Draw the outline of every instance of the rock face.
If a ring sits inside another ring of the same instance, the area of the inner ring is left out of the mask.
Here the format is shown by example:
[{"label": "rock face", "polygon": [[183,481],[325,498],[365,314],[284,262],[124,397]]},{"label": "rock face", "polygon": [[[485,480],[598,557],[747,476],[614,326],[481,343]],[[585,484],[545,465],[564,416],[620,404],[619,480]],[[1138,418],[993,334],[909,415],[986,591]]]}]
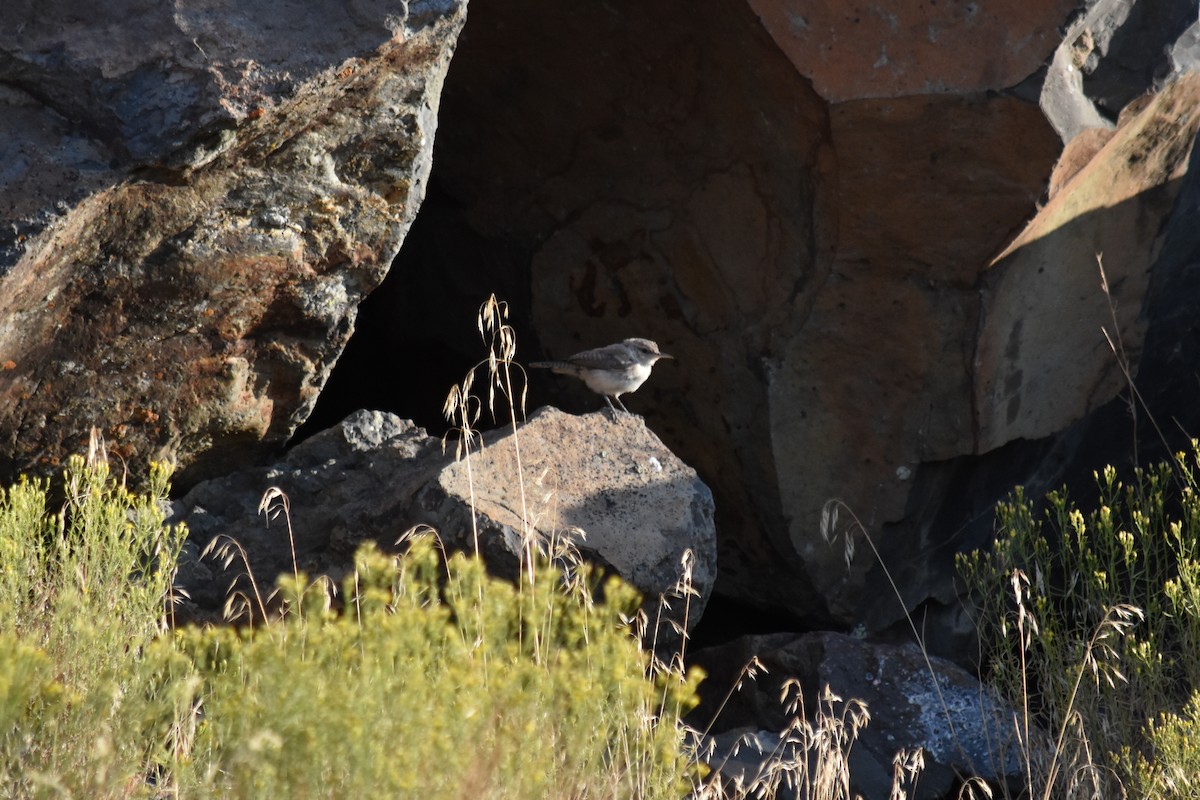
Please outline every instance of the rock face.
[{"label": "rock face", "polygon": [[[699,16],[684,3],[653,4],[615,17],[601,8],[565,11],[540,0],[513,0],[475,12],[446,87],[445,118],[469,118],[500,134],[483,143],[459,125],[443,129],[437,178],[463,204],[462,215],[480,235],[529,252],[533,318],[543,351],[554,357],[631,335],[651,337],[677,356],[679,368],[663,373],[632,402],[714,489],[717,501],[722,594],[747,604],[789,612],[813,624],[851,624],[862,615],[864,564],[848,576],[839,550],[823,545],[818,529],[822,505],[833,496],[845,497],[872,531],[904,515],[911,477],[922,462],[975,452],[972,363],[981,308],[980,282],[990,260],[1033,213],[1061,145],[1034,102],[994,90],[1023,81],[1056,47],[1052,32],[1073,3],[1029,15],[1010,3],[985,27],[947,9],[914,10],[899,29],[878,14],[862,13],[858,26],[848,2],[799,22],[788,5],[721,3]],[[932,25],[960,45],[966,35],[981,45],[947,49],[925,42]],[[577,97],[547,117],[537,115],[546,98]],[[885,51],[897,56],[891,69],[859,69]],[[506,27],[509,17],[538,20],[529,31]],[[534,63],[516,56],[531,47],[545,55]],[[1004,64],[996,74],[982,75],[980,64]],[[805,46],[825,32],[826,51]],[[505,121],[538,118],[539,126],[516,126]],[[841,46],[849,30],[859,31],[849,51]]]},{"label": "rock face", "polygon": [[103,2],[17,3],[0,38],[4,163],[0,200],[8,223],[0,242],[0,474],[42,468],[73,448],[91,424],[98,425],[134,467],[147,458],[175,458],[183,468],[182,482],[220,472],[283,444],[307,415],[353,328],[356,304],[381,281],[424,195],[441,85],[463,18],[463,3],[429,0],[400,4],[388,2],[242,5],[186,2],[150,9],[138,2]]},{"label": "rock face", "polygon": [[799,73],[810,77],[817,92],[831,102],[868,98],[915,96],[1005,89],[1014,86],[1036,71],[1059,40],[1057,29],[1077,6],[1076,0],[1012,0],[1000,3],[932,3],[897,4],[884,1],[809,3],[798,0],[748,0],[751,7]]},{"label": "rock face", "polygon": [[[693,596],[688,618],[682,616],[683,604],[675,599],[672,619],[694,626],[701,616],[716,577],[712,493],[638,419],[623,416],[614,423],[600,413],[578,418],[543,408],[518,430],[486,434],[486,445],[466,462],[445,454],[440,441],[391,414],[362,411],[296,446],[278,463],[202,482],[176,503],[175,518],[189,525],[189,557],[180,581],[198,606],[193,613],[212,614],[223,605],[226,589],[245,569],[240,560],[223,569],[218,559],[198,557],[214,536],[233,537],[242,547],[259,584],[270,586],[275,576],[292,572],[292,543],[299,569],[340,579],[360,542],[371,539],[391,548],[412,526],[431,526],[448,549],[482,552],[494,572],[515,579],[520,572],[526,535],[536,548],[553,551],[556,543],[570,542],[583,558],[617,572],[645,595],[652,623],[659,613],[659,595],[670,595],[683,573],[686,552]],[[261,497],[274,486],[288,497],[289,518],[272,520],[258,511]]]},{"label": "rock face", "polygon": [[[1049,202],[994,262],[985,282],[985,313],[975,360],[975,395],[978,399],[977,450],[987,452],[1016,439],[1039,439],[1062,429],[1114,396],[1126,382],[1103,330],[1115,343],[1121,339],[1127,359],[1138,360],[1146,323],[1141,312],[1162,239],[1161,222],[1169,216],[1177,198],[1200,122],[1194,111],[1200,101],[1200,76],[1190,75],[1173,83],[1130,116],[1107,142]],[[1097,256],[1102,254],[1108,291],[1104,293]],[[1147,216],[1160,224],[1146,225]]]},{"label": "rock face", "polygon": [[[1195,131],[1188,105],[1191,24],[1179,5],[1089,3],[922,4],[900,12],[869,3],[720,2],[698,14],[685,3],[658,3],[633,9],[563,8],[546,0],[502,0],[474,10],[446,85],[436,181],[446,195],[445,214],[528,274],[533,358],[560,356],[629,336],[649,336],[678,357],[677,368],[658,374],[630,402],[713,489],[716,498],[721,599],[795,617],[802,625],[885,630],[917,607],[939,618],[943,652],[956,652],[964,632],[952,583],[954,551],[987,544],[993,503],[1019,482],[1048,488],[1084,466],[1078,423],[1109,408],[1125,380],[1100,326],[1119,333],[1134,371],[1155,323],[1141,314],[1161,263],[1164,225],[1179,197]],[[1060,38],[1076,11],[1109,15],[1081,88],[1105,129],[1079,138],[1057,171],[1065,128],[1046,115],[1056,60],[1073,41]],[[901,595],[871,590],[884,584],[880,563],[861,540],[850,568],[820,534],[821,510],[830,498],[842,498],[871,536]],[[534,379],[534,403],[551,396],[574,408],[591,408],[585,395]],[[1103,249],[1115,322],[1095,263]],[[1099,97],[1099,74],[1122,76]],[[1128,103],[1146,89],[1160,95]],[[423,252],[439,248],[436,231]]]}]

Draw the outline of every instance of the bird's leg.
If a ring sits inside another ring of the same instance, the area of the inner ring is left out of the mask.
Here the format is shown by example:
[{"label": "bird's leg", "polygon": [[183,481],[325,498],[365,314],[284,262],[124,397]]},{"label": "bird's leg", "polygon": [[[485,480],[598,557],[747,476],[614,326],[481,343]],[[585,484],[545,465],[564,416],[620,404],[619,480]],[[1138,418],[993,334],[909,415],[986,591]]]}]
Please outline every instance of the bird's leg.
[{"label": "bird's leg", "polygon": [[617,419],[617,413],[616,409],[613,405],[608,395],[603,395],[604,398],[610,410],[611,414],[611,421],[615,423]]},{"label": "bird's leg", "polygon": [[624,412],[628,415],[630,413],[620,400],[618,395],[614,395],[613,398],[621,409]]}]

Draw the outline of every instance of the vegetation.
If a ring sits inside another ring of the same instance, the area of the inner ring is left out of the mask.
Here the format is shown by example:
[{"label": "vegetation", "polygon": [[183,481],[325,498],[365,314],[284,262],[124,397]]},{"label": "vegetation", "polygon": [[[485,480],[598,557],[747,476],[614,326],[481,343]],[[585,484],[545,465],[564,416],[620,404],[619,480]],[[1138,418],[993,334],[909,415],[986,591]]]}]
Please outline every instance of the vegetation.
[{"label": "vegetation", "polygon": [[[768,796],[792,786],[805,797],[851,800],[849,753],[869,711],[854,699],[844,701],[825,689],[819,708],[804,710],[793,682],[783,700],[793,721],[756,767],[727,762],[728,753],[699,752],[700,734],[680,722],[695,703],[700,674],[683,668],[686,633],[679,625],[670,638],[684,644],[666,664],[645,648],[637,592],[615,579],[603,583],[559,541],[551,553],[531,530],[524,532],[521,577],[513,583],[490,578],[477,556],[458,554],[447,559],[434,534],[413,535],[398,556],[365,545],[340,589],[295,570],[275,588],[277,603],[254,593],[231,606],[243,625],[170,629],[171,585],[185,531],[165,524],[168,469],[153,467],[144,493],[130,492],[105,461],[96,441],[88,458],[71,459],[61,487],[24,479],[0,494],[0,798],[409,797],[694,798]],[[1097,475],[1100,501],[1085,515],[1062,492],[1049,496],[1043,513],[1019,491],[999,507],[995,547],[959,561],[964,579],[976,598],[987,678],[1017,710],[1011,745],[1025,766],[1026,785],[1001,791],[1032,798],[1133,797],[1134,799],[1200,796],[1200,444],[1189,458],[1135,474],[1128,485],[1110,468]],[[515,427],[520,401],[512,387],[515,343],[494,300],[480,316],[480,332],[490,337],[488,408],[499,394]],[[446,412],[456,419],[459,453],[469,463],[479,435],[473,429],[483,404],[471,395],[474,371],[452,392]],[[920,751],[897,755],[892,797],[903,797],[923,769]],[[287,514],[286,497],[271,489],[263,503]],[[990,795],[996,788],[970,782],[963,796]],[[749,681],[761,667],[754,661],[741,673]],[[681,602],[690,595],[685,573],[678,591]],[[997,745],[997,764],[1009,756]]]},{"label": "vegetation", "polygon": [[106,463],[73,458],[65,478],[66,501],[59,512],[47,512],[47,484],[23,481],[0,494],[0,733],[0,784],[7,796],[47,796],[108,797],[147,782],[146,765],[161,756],[152,732],[164,723],[169,709],[152,686],[152,645],[164,626],[163,613],[182,539],[182,530],[165,527],[161,501],[166,492],[167,470],[153,469],[147,495],[133,495],[110,477]]},{"label": "vegetation", "polygon": [[[786,698],[795,720],[757,772],[723,777],[703,764],[718,757],[698,751],[700,735],[680,722],[695,703],[700,672],[684,668],[682,647],[666,664],[641,645],[648,639],[636,592],[615,578],[603,583],[559,542],[551,553],[526,530],[521,578],[515,583],[490,578],[477,556],[444,556],[434,534],[413,535],[399,556],[364,545],[340,591],[295,570],[265,599],[257,587],[228,606],[229,613],[250,625],[169,628],[172,580],[185,531],[165,524],[168,469],[155,466],[144,494],[134,494],[111,471],[96,440],[88,458],[72,459],[64,477],[65,504],[54,511],[49,484],[23,480],[0,495],[0,797],[176,798],[441,797],[649,798],[770,796],[780,786],[800,787],[807,797],[850,800],[848,752],[869,714],[861,704],[825,693],[811,720],[798,705],[799,691]],[[517,414],[512,382],[514,343],[500,304],[490,301],[481,315],[480,332],[491,337],[488,404],[501,392],[514,425]],[[482,404],[470,394],[474,370],[446,403],[459,425],[459,456],[469,460],[479,438],[472,428]],[[897,786],[919,773],[919,753],[897,762]],[[263,498],[264,511],[288,514],[287,498],[273,488]],[[685,561],[677,602],[690,597]],[[238,556],[236,542],[224,542],[224,557]],[[687,643],[683,626],[677,624],[671,639]]]},{"label": "vegetation", "polygon": [[1098,498],[1095,511],[1086,515],[1062,492],[1051,494],[1041,516],[1020,491],[998,507],[999,534],[993,549],[961,558],[960,569],[978,603],[977,622],[987,658],[987,677],[1019,711],[1014,743],[1026,767],[1028,797],[1160,797],[1197,796],[1200,755],[1194,736],[1200,704],[1200,501],[1195,474],[1200,448],[1191,456],[1179,455],[1173,463],[1136,471],[1130,484],[1122,483],[1111,466],[1097,474]]},{"label": "vegetation", "polygon": [[457,555],[445,563],[430,538],[415,541],[404,556],[395,559],[365,547],[344,587],[345,610],[335,614],[322,587],[286,582],[289,612],[283,621],[250,631],[218,628],[177,632],[174,645],[202,678],[204,719],[195,731],[190,769],[177,771],[181,785],[198,796],[259,797],[441,796],[446,797],[677,797],[689,771],[677,718],[691,706],[696,675],[683,682],[646,679],[646,660],[620,618],[637,607],[637,593],[614,580],[604,585],[604,602],[591,604],[586,579],[568,584],[544,567],[533,585],[517,586],[487,577],[480,560]]},{"label": "vegetation", "polygon": [[327,585],[298,576],[282,581],[283,618],[253,627],[184,628],[165,633],[163,614],[182,531],[161,524],[166,471],[156,469],[150,494],[132,495],[111,478],[106,466],[76,459],[67,471],[68,503],[60,514],[46,512],[46,485],[25,481],[0,495],[0,533],[4,568],[0,608],[5,624],[0,650],[0,785],[13,797],[339,797],[372,796],[569,797],[679,797],[695,776],[695,762],[686,755],[679,717],[693,706],[698,674],[647,673],[648,659],[625,623],[640,601],[633,589],[613,579],[598,588],[584,566],[568,581],[544,565],[519,586],[488,577],[479,560],[460,555],[444,560],[431,537],[419,537],[398,557],[364,546],[343,588],[344,606],[335,611]]}]

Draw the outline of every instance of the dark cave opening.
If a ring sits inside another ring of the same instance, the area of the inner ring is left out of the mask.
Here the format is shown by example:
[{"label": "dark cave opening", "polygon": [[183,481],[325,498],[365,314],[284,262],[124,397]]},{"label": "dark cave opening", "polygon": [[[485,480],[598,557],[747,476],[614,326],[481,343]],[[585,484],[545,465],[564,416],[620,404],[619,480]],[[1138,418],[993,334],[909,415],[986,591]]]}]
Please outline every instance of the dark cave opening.
[{"label": "dark cave opening", "polygon": [[293,437],[293,444],[335,424],[357,409],[382,410],[412,420],[437,437],[449,427],[441,411],[450,387],[462,381],[467,371],[488,354],[476,326],[475,314],[490,292],[509,304],[509,322],[517,330],[518,342],[534,341],[528,326],[529,289],[526,269],[521,269],[522,254],[479,236],[465,223],[458,202],[439,185],[436,165],[425,200],[384,282],[359,305],[355,332],[334,368],[311,415]]}]

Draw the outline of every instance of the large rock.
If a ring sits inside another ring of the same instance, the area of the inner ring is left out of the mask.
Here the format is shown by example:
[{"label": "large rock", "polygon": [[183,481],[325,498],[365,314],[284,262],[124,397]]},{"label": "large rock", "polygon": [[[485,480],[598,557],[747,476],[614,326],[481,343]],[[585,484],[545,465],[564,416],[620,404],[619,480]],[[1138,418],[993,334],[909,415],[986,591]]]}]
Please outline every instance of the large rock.
[{"label": "large rock", "polygon": [[[994,504],[1022,483],[1035,498],[1066,483],[1090,496],[1092,472],[1107,463],[1122,465],[1187,444],[1185,438],[1163,439],[1161,421],[1175,419],[1185,431],[1196,430],[1191,404],[1181,390],[1178,376],[1192,335],[1187,325],[1146,344],[1158,320],[1188,320],[1197,297],[1186,285],[1196,252],[1185,247],[1168,257],[1163,245],[1172,230],[1181,235],[1192,228],[1180,199],[1185,185],[1197,179],[1190,167],[1199,121],[1191,111],[1200,99],[1200,76],[1188,75],[1128,110],[1117,130],[1091,143],[1075,139],[1067,149],[1071,158],[1076,145],[1095,154],[1069,167],[1051,199],[993,262],[979,281],[980,308],[973,335],[974,351],[963,355],[970,368],[970,436],[958,444],[956,456],[922,460],[912,471],[902,510],[885,520],[873,536],[883,561],[869,554],[858,560],[862,585],[876,585],[892,576],[904,597],[884,602],[865,594],[858,596],[853,617],[871,631],[903,623],[904,613],[918,611],[933,633],[930,645],[944,653],[959,652],[971,629],[954,585],[956,551],[988,546],[994,534]],[[1139,405],[1172,384],[1172,400],[1130,415],[1125,367],[1135,376],[1146,358],[1175,366],[1138,379]],[[1177,287],[1151,307],[1151,286],[1158,281]],[[1102,255],[1109,294],[1102,285],[1097,255]],[[1160,420],[1157,432],[1150,417]]]},{"label": "large rock", "polygon": [[[174,504],[173,520],[186,523],[189,534],[178,582],[195,604],[191,613],[216,617],[235,581],[240,591],[249,591],[243,577],[248,571],[268,590],[278,575],[291,573],[294,564],[311,575],[327,574],[339,584],[342,573],[352,565],[354,552],[363,541],[373,540],[389,548],[410,528],[421,521],[413,511],[416,495],[452,458],[443,453],[440,442],[405,420],[378,412],[360,412],[293,448],[284,459],[270,466],[252,467],[200,482]],[[233,539],[246,556],[229,563],[200,554],[219,537],[214,549]],[[274,486],[286,496],[287,514],[280,515],[282,500],[271,501],[271,514],[259,510],[265,494]]]},{"label": "large rock", "polygon": [[[1121,136],[1157,154],[1103,187],[1110,132],[1085,136],[1056,174],[1053,201],[1046,194],[1063,142],[1037,104],[1044,72],[1078,4],[947,4],[896,11],[845,1],[814,10],[784,3],[717,3],[699,15],[683,2],[649,4],[615,13],[605,7],[565,8],[545,0],[501,0],[474,9],[446,88],[437,173],[449,230],[469,230],[502,258],[513,286],[529,285],[529,358],[556,357],[633,335],[651,337],[679,359],[629,400],[714,490],[721,565],[716,595],[742,605],[792,615],[806,624],[887,628],[921,605],[954,616],[954,551],[985,544],[993,503],[1020,481],[1062,479],[1067,459],[1039,461],[1049,448],[1078,448],[1077,440],[1029,441],[1063,430],[1112,399],[1123,385],[1099,327],[1106,311],[1093,249],[1102,245],[1131,367],[1136,370],[1146,278],[1180,166],[1190,151],[1189,122],[1166,123],[1166,107],[1137,122],[1142,100],[1125,110]],[[842,544],[822,541],[823,504],[836,496],[858,516],[899,585],[900,597],[878,590],[882,568],[862,539],[848,571]],[[575,408],[597,407],[586,391],[532,378],[533,398]],[[1161,37],[1144,48],[1184,63],[1189,33],[1150,26]],[[1070,207],[1092,209],[1054,233],[1048,220]],[[1054,243],[1074,249],[1068,269],[1049,269]],[[1017,247],[996,261],[1043,205],[1043,215]],[[1158,73],[1147,89],[1172,85],[1177,76]],[[938,622],[962,634],[962,618]],[[421,253],[439,252],[437,232]]]},{"label": "large rock", "polygon": [[[1193,113],[1200,101],[1200,75],[1188,75],[1148,100],[1050,201],[998,257],[985,282],[984,312],[974,366],[977,450],[986,452],[1018,438],[1035,439],[1057,432],[1103,404],[1128,384],[1120,362],[1137,363],[1147,320],[1142,315],[1152,268],[1160,250],[1164,223],[1174,206],[1200,125],[1200,115]],[[1100,260],[1107,280],[1102,286]]]},{"label": "large rock", "polygon": [[[818,590],[831,616],[845,622],[861,620],[865,571],[874,565],[863,547],[848,574],[841,547],[824,547],[818,528],[825,502],[842,497],[875,535],[881,523],[903,517],[917,465],[975,450],[971,350],[981,313],[978,279],[986,264],[1033,208],[1059,146],[1032,103],[977,95],[854,101],[832,108],[831,135],[839,157],[839,221],[836,253],[826,282],[812,288],[806,315],[776,329],[773,354],[765,359],[770,433],[779,501],[788,520],[789,545],[804,556],[804,574]],[[868,602],[895,604],[895,600],[874,593]]]},{"label": "large rock", "polygon": [[[216,536],[236,540],[260,586],[271,586],[276,575],[290,573],[294,567],[340,579],[360,542],[371,539],[390,549],[414,526],[431,526],[447,548],[481,553],[495,574],[518,579],[527,547],[551,553],[567,542],[585,559],[620,575],[643,592],[652,623],[658,614],[660,595],[672,595],[686,568],[694,594],[686,621],[683,602],[671,599],[672,619],[693,626],[700,618],[716,577],[712,496],[707,487],[634,416],[620,416],[615,423],[599,413],[577,418],[544,408],[518,429],[485,434],[486,444],[466,461],[445,453],[440,441],[391,414],[361,411],[296,446],[275,465],[244,470],[200,483],[175,504],[175,517],[190,527],[189,547],[180,582],[204,614],[220,608],[227,589],[248,567],[240,558],[226,566],[217,558],[198,556]],[[258,513],[261,498],[273,486],[289,498],[287,519]]]},{"label": "large rock", "polygon": [[[797,740],[793,720],[814,721],[819,711],[845,720],[844,703],[865,704],[870,720],[860,730],[848,756],[851,787],[861,797],[887,797],[892,783],[892,761],[899,751],[924,753],[924,768],[910,796],[931,800],[946,797],[964,780],[978,776],[993,784],[1018,780],[1022,771],[1012,739],[1014,712],[961,667],[938,657],[926,658],[915,645],[876,644],[836,633],[752,635],[696,654],[696,658],[709,674],[708,683],[715,689],[692,714],[693,726],[716,733],[717,754],[708,761],[715,766],[743,739],[743,753],[734,766],[738,774],[746,775],[790,750],[785,743]],[[776,744],[779,749],[758,754],[744,745],[763,741]],[[838,700],[832,707],[822,699],[827,687]],[[757,658],[753,677],[743,678],[743,669]],[[789,709],[782,698],[800,701],[798,710]]]},{"label": "large rock", "polygon": [[382,280],[425,193],[441,84],[463,19],[464,3],[445,0],[358,3],[349,11],[342,3],[177,3],[167,6],[112,0],[101,2],[18,3],[0,35],[5,170],[0,179],[0,205],[9,224],[0,240],[0,475],[41,468],[73,450],[90,425],[97,425],[134,468],[148,458],[173,458],[183,467],[182,482],[217,473],[281,445],[305,418],[353,329],[356,304]]},{"label": "large rock", "polygon": [[1007,2],[972,3],[944,2],[896,3],[879,0],[813,3],[802,0],[747,0],[799,73],[810,77],[817,92],[832,102],[868,98],[916,96],[940,93],[970,93],[1016,86],[1037,69],[1059,41],[1058,28],[1080,0],[1011,0]]},{"label": "large rock", "polygon": [[558,541],[575,548],[591,561],[610,567],[651,599],[678,592],[684,574],[697,595],[688,600],[689,626],[699,621],[717,576],[716,543],[712,494],[693,470],[671,453],[638,416],[618,414],[613,421],[601,412],[576,417],[548,407],[536,411],[518,431],[489,437],[485,447],[468,464],[464,459],[446,467],[421,495],[421,503],[454,548],[473,551],[477,543],[491,565],[506,562],[515,576],[526,539],[552,551]]}]

